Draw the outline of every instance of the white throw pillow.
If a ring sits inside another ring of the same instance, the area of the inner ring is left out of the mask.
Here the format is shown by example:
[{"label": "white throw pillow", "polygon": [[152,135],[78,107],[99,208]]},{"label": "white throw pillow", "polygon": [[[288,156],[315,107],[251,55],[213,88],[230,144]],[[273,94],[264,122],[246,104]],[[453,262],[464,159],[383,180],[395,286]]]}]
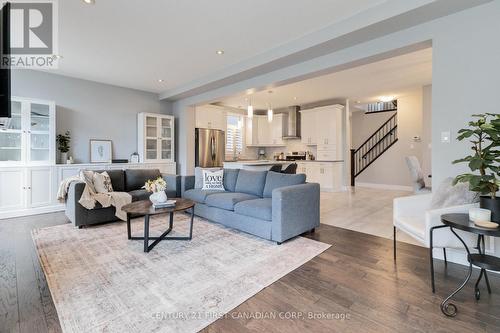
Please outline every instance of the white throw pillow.
[{"label": "white throw pillow", "polygon": [[225,190],[223,184],[223,170],[202,170],[203,179],[203,183],[202,190],[219,190],[223,191]]},{"label": "white throw pillow", "polygon": [[104,193],[113,192],[113,188],[112,186],[111,179],[108,173],[106,171],[102,173],[97,173],[96,171],[93,175],[93,182],[95,190],[98,193]]},{"label": "white throw pillow", "polygon": [[222,168],[218,167],[207,168],[197,167],[195,169],[195,183],[194,188],[197,189],[202,189],[203,187],[203,170],[209,170],[213,171],[222,170]]}]

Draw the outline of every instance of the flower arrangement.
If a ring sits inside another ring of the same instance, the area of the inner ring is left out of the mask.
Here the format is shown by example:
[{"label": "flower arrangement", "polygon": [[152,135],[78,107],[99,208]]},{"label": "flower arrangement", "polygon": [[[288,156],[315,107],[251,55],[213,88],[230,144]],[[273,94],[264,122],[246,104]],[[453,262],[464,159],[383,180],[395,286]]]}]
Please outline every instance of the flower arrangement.
[{"label": "flower arrangement", "polygon": [[143,188],[145,188],[148,192],[152,192],[154,193],[159,192],[163,192],[166,190],[167,186],[166,182],[165,181],[162,177],[158,177],[157,179],[153,180],[148,180],[145,184]]}]

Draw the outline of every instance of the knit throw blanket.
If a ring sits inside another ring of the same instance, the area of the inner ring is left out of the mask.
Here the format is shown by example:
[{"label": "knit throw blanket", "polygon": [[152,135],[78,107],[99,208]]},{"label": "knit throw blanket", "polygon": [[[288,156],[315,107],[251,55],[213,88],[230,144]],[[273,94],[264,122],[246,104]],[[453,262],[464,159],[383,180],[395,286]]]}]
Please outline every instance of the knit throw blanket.
[{"label": "knit throw blanket", "polygon": [[100,193],[96,191],[93,182],[93,177],[94,171],[83,170],[78,174],[80,175],[67,178],[60,183],[58,191],[57,198],[60,202],[65,202],[69,188],[72,182],[84,182],[85,186],[84,190],[78,202],[84,207],[89,210],[94,209],[97,201],[103,208],[113,206],[117,209],[115,215],[121,220],[126,221],[128,215],[120,209],[125,205],[132,202],[132,198],[130,194],[126,192],[112,192]]}]

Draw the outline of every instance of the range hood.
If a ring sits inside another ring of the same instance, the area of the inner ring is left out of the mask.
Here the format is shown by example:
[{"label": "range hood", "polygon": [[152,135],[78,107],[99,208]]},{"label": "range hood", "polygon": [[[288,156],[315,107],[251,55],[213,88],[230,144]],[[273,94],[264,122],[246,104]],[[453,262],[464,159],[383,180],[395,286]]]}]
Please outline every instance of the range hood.
[{"label": "range hood", "polygon": [[282,111],[283,114],[287,114],[287,125],[285,131],[283,135],[283,139],[300,139],[301,133],[301,123],[300,106],[290,106]]}]

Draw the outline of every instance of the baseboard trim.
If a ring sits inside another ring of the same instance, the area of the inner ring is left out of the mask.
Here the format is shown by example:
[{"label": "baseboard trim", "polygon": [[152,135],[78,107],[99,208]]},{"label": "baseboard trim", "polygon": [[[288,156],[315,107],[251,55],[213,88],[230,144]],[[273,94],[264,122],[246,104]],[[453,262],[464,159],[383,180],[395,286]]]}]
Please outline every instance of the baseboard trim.
[{"label": "baseboard trim", "polygon": [[65,205],[63,204],[58,204],[56,205],[49,206],[43,207],[31,208],[27,209],[17,210],[12,211],[0,212],[0,219],[4,219],[20,217],[34,215],[50,213],[61,211],[65,211]]},{"label": "baseboard trim", "polygon": [[370,188],[378,189],[395,190],[408,191],[412,193],[413,189],[411,186],[395,185],[385,184],[369,183],[361,182],[357,182],[356,181],[355,186],[359,187]]}]

